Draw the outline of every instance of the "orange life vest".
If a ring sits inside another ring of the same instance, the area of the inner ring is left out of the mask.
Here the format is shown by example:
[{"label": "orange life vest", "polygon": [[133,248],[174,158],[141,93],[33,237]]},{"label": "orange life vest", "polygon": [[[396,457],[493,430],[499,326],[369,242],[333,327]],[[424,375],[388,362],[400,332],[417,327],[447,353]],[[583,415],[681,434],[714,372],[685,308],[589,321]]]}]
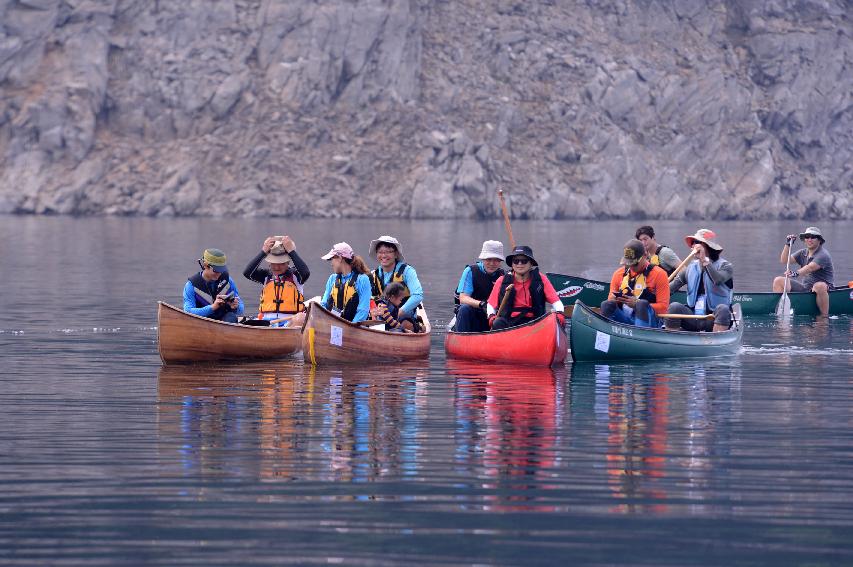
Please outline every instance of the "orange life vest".
[{"label": "orange life vest", "polygon": [[261,292],[258,318],[263,318],[265,314],[292,314],[305,311],[304,301],[304,297],[294,282],[289,279],[281,280],[270,278],[264,285]]}]

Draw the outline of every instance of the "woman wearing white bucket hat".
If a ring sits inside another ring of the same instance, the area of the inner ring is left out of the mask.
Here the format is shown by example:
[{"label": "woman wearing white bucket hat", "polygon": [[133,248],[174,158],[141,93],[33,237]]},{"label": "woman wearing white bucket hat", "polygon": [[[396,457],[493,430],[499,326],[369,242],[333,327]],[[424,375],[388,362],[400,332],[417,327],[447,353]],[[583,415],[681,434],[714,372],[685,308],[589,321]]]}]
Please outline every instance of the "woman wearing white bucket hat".
[{"label": "woman wearing white bucket hat", "polygon": [[[816,302],[822,316],[827,316],[829,307],[829,297],[828,293],[833,284],[834,270],[831,256],[824,246],[825,240],[821,232],[817,227],[811,226],[799,234],[799,239],[805,243],[805,248],[789,256],[800,268],[788,272],[787,289],[785,285],[786,278],[782,276],[776,277],[773,282],[773,291],[779,293],[784,291],[803,292],[812,291],[816,296]],[[789,234],[780,255],[781,264],[787,264],[790,247],[797,238],[796,234]],[[797,279],[802,276],[801,280]]]},{"label": "woman wearing white bucket hat", "polygon": [[486,312],[488,299],[496,281],[504,276],[505,272],[501,267],[504,257],[504,248],[501,242],[493,240],[488,240],[483,243],[478,262],[468,265],[463,271],[456,290],[456,301],[459,306],[456,315],[456,323],[454,328],[455,332],[480,332],[489,330],[488,318]]},{"label": "woman wearing white bucket hat", "polygon": [[694,314],[703,315],[711,313],[715,316],[713,322],[703,319],[683,319],[671,318],[666,320],[666,327],[671,330],[680,328],[690,331],[726,331],[731,325],[731,306],[733,291],[733,265],[720,255],[724,248],[715,241],[716,235],[713,231],[706,229],[699,229],[696,233],[685,237],[685,243],[694,250],[695,259],[671,281],[670,286],[671,294],[687,284],[687,306],[677,302],[671,302],[668,310],[669,314]]},{"label": "woman wearing white bucket hat", "polygon": [[405,315],[414,316],[416,308],[423,301],[423,290],[415,269],[403,261],[402,246],[396,238],[384,234],[370,242],[370,256],[378,261],[379,266],[370,273],[373,301],[377,301],[382,297],[385,286],[392,281],[402,283],[406,289],[404,293],[405,300],[400,310]]}]

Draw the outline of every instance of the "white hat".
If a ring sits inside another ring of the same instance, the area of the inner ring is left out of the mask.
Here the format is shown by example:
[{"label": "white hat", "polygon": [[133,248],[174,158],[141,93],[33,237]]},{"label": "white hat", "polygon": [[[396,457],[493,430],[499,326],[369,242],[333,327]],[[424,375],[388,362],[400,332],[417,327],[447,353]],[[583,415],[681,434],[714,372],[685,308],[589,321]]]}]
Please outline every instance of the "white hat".
[{"label": "white hat", "polygon": [[371,258],[376,258],[376,250],[379,244],[389,244],[394,246],[397,251],[397,259],[402,261],[403,257],[402,247],[396,238],[387,235],[383,235],[375,239],[370,242],[370,250],[369,254]]},{"label": "white hat", "polygon": [[685,241],[688,247],[692,247],[697,242],[701,242],[707,244],[712,249],[718,251],[722,251],[723,247],[711,239],[716,238],[716,234],[712,231],[708,229],[698,229],[696,233],[685,237]]},{"label": "white hat", "polygon": [[331,260],[335,256],[339,256],[343,258],[349,259],[353,259],[354,253],[352,247],[348,243],[344,242],[336,243],[332,248],[327,254],[322,256],[321,259],[326,260]]},{"label": "white hat", "polygon": [[502,261],[504,260],[504,250],[502,242],[493,240],[488,240],[483,242],[482,249],[478,259],[482,260],[491,259],[498,259]]},{"label": "white hat", "polygon": [[823,245],[825,240],[821,232],[818,228],[814,226],[810,226],[802,233],[799,236],[800,239],[803,240],[805,239],[806,235],[812,235],[818,237]]}]

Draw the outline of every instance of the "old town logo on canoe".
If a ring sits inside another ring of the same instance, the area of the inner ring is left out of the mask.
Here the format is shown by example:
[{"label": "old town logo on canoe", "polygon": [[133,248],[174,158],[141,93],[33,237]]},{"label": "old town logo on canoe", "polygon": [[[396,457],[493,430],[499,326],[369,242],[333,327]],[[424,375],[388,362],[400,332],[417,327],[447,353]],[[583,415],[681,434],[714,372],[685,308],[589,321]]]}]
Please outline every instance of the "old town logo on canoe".
[{"label": "old town logo on canoe", "polygon": [[849,296],[852,301],[853,299],[853,291],[851,291]]},{"label": "old town logo on canoe", "polygon": [[581,293],[585,289],[581,286],[570,286],[563,289],[558,292],[558,296],[562,298],[568,298],[573,297]]}]

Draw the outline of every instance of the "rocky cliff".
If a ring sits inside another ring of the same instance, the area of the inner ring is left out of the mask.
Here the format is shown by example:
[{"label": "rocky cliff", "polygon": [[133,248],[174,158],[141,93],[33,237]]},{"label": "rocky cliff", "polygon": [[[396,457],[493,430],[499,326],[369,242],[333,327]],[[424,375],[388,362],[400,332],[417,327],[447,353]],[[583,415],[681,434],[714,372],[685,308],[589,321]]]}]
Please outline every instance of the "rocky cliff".
[{"label": "rocky cliff", "polygon": [[515,218],[625,217],[700,218],[853,218],[853,1],[839,0],[0,0],[0,212],[77,214],[488,217],[497,215],[495,188],[506,189]]}]

